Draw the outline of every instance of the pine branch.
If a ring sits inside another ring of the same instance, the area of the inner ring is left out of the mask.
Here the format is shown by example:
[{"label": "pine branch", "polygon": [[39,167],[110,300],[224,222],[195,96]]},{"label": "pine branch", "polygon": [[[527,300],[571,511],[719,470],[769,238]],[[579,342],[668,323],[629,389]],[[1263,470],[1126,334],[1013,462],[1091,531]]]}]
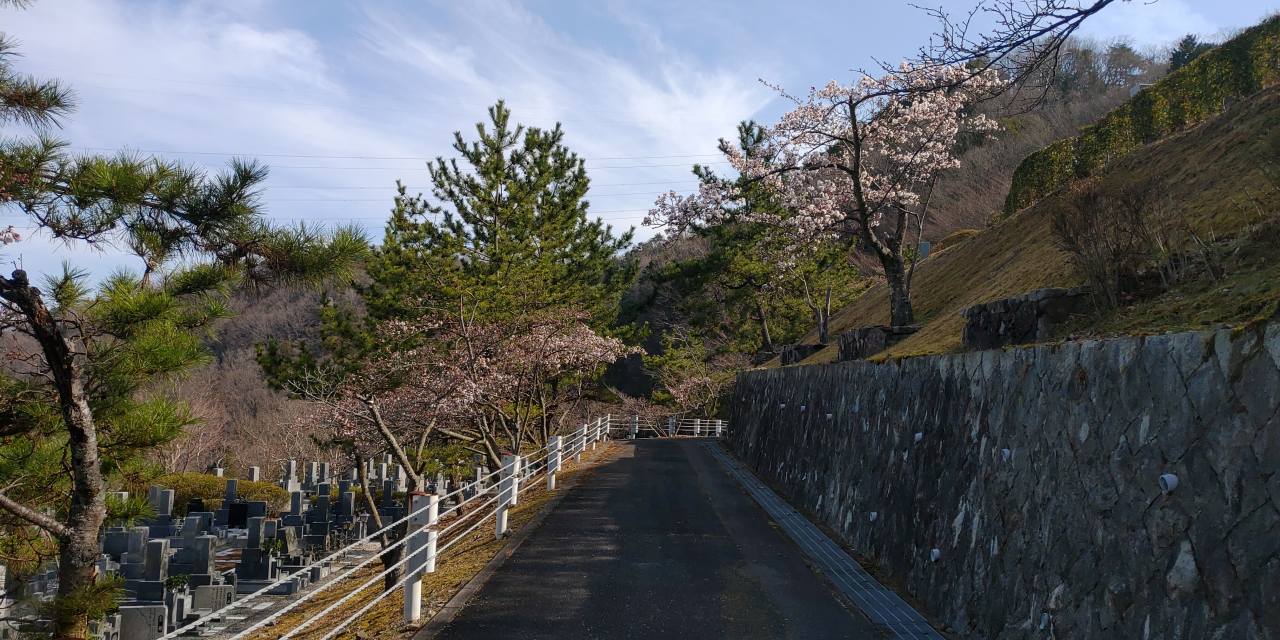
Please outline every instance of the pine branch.
[{"label": "pine branch", "polygon": [[56,537],[65,538],[71,534],[71,530],[56,520],[16,501],[0,492],[0,509],[3,509],[28,522],[47,531]]}]

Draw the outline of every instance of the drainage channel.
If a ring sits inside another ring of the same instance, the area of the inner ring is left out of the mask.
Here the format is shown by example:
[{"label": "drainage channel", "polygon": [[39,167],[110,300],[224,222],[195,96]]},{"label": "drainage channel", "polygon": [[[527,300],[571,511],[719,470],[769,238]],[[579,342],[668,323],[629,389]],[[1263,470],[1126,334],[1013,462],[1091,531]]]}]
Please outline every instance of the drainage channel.
[{"label": "drainage channel", "polygon": [[729,455],[716,442],[706,442],[704,446],[744,488],[831,582],[873,622],[886,628],[894,638],[916,640],[944,640],[942,636],[929,625],[925,619],[898,595],[882,585],[819,529]]}]

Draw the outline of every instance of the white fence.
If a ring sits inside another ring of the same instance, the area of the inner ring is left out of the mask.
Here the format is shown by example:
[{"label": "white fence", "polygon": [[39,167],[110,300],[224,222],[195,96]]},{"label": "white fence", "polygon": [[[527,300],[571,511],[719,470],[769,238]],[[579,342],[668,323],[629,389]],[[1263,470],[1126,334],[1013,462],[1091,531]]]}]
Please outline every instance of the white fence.
[{"label": "white fence", "polygon": [[[509,509],[518,504],[521,494],[539,481],[544,481],[548,490],[556,490],[557,478],[569,458],[581,462],[584,452],[611,438],[678,437],[724,437],[728,434],[727,422],[710,419],[649,419],[638,416],[617,416],[607,415],[579,427],[569,434],[551,437],[546,445],[536,451],[504,456],[499,470],[477,475],[474,481],[447,493],[412,495],[407,515],[299,570],[304,573],[316,567],[329,567],[387,533],[393,534],[404,525],[406,534],[303,593],[231,636],[237,640],[270,626],[283,627],[282,617],[332,588],[347,590],[344,595],[287,629],[273,629],[275,638],[287,639],[323,623],[324,640],[334,638],[389,595],[399,591],[403,597],[405,624],[421,619],[422,575],[435,572],[440,555],[492,518],[498,539],[507,535]],[[164,635],[162,639],[201,634],[201,629],[214,622],[230,618],[230,614],[292,579],[285,575],[277,581]],[[370,588],[384,583],[387,576],[400,570],[402,577],[350,614],[337,618],[337,610]],[[355,574],[387,554],[400,549],[401,559],[362,580]],[[451,499],[454,505],[441,510]]]},{"label": "white fence", "polygon": [[723,438],[728,436],[728,421],[706,418],[683,418],[672,416],[654,418],[636,415],[626,416],[617,416],[610,414],[604,418],[610,432],[615,437],[624,437],[632,439],[641,438],[698,437]]},{"label": "white fence", "polygon": [[[286,603],[278,609],[232,636],[238,640],[270,625],[278,625],[282,617],[330,589],[341,588],[347,593],[287,630],[275,629],[278,638],[291,638],[323,621],[327,639],[335,637],[379,602],[396,591],[403,592],[405,622],[415,622],[421,617],[421,576],[435,571],[438,556],[493,517],[497,538],[507,534],[509,509],[518,504],[519,497],[542,476],[552,490],[566,457],[581,460],[583,452],[608,436],[607,421],[601,418],[578,429],[570,435],[553,437],[545,447],[520,455],[506,455],[499,469],[477,477],[474,482],[442,495],[414,495],[407,515],[302,568],[300,572],[331,565],[339,559],[359,550],[385,533],[393,533],[407,523],[407,534]],[[165,639],[198,633],[201,628],[222,619],[290,580],[291,576],[283,576],[277,581],[164,635]],[[393,571],[403,571],[400,580],[371,599],[354,613],[332,621],[336,610],[375,584],[381,584]],[[387,552],[401,549],[401,558],[394,564],[359,582],[356,573],[379,559]],[[452,507],[441,510],[442,502],[455,501]],[[489,482],[496,475],[499,482]]]}]

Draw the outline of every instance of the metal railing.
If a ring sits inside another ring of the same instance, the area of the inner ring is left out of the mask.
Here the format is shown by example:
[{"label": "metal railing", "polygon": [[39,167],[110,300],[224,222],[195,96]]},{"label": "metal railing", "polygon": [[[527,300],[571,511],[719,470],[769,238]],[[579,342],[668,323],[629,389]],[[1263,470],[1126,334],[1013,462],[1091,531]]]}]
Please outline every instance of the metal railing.
[{"label": "metal railing", "polygon": [[[413,623],[421,618],[421,577],[435,571],[439,556],[493,517],[496,538],[503,538],[509,530],[509,510],[518,504],[520,496],[541,476],[549,490],[555,490],[557,477],[569,457],[581,462],[584,453],[610,438],[610,419],[606,416],[582,425],[568,435],[551,437],[545,447],[520,455],[509,454],[503,457],[501,466],[469,484],[442,495],[415,494],[411,496],[408,514],[302,568],[299,573],[325,566],[407,523],[405,535],[375,552],[331,579],[314,587],[232,636],[236,640],[279,622],[281,617],[337,585],[348,585],[360,579],[355,574],[390,551],[401,549],[402,558],[360,583],[344,595],[276,637],[291,638],[331,616],[340,607],[396,571],[404,572],[400,579],[364,604],[353,614],[326,626],[325,640],[335,637],[378,603],[396,591],[403,593],[405,623]],[[290,573],[250,594],[163,635],[162,639],[174,638],[218,620],[294,578]],[[456,498],[456,504],[441,512],[441,502]],[[484,486],[496,474],[499,482]]]},{"label": "metal railing", "polygon": [[630,439],[645,438],[665,438],[684,437],[707,438],[724,438],[729,436],[729,423],[723,420],[710,418],[683,418],[675,416],[659,417],[650,417],[637,415],[619,416],[609,414],[604,417],[610,432]]}]

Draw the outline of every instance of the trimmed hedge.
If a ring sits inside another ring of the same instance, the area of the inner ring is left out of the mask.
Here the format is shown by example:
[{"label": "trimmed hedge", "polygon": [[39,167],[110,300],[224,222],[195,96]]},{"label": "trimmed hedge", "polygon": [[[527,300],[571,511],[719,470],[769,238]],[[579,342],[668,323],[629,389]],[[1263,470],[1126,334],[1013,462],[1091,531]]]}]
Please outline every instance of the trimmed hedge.
[{"label": "trimmed hedge", "polygon": [[1143,90],[1095,124],[1084,128],[1078,136],[1058,141],[1027,157],[1015,171],[1004,208],[1004,215],[1010,215],[1074,180],[1092,175],[1112,160],[1128,153],[1139,146],[1191,127],[1223,109],[1230,100],[1250,95],[1280,81],[1280,16],[1275,16],[1247,30],[1237,37],[1197,57],[1190,63]]},{"label": "trimmed hedge", "polygon": [[[220,506],[224,498],[227,478],[208,474],[187,472],[162,475],[150,483],[175,491],[174,510],[175,517],[185,515],[188,503],[192,498],[202,498],[207,509],[214,510]],[[245,480],[238,480],[237,491],[240,497],[247,500],[259,500],[269,502],[270,509],[278,511],[288,506],[289,495],[283,488],[268,482],[253,482]]]}]

